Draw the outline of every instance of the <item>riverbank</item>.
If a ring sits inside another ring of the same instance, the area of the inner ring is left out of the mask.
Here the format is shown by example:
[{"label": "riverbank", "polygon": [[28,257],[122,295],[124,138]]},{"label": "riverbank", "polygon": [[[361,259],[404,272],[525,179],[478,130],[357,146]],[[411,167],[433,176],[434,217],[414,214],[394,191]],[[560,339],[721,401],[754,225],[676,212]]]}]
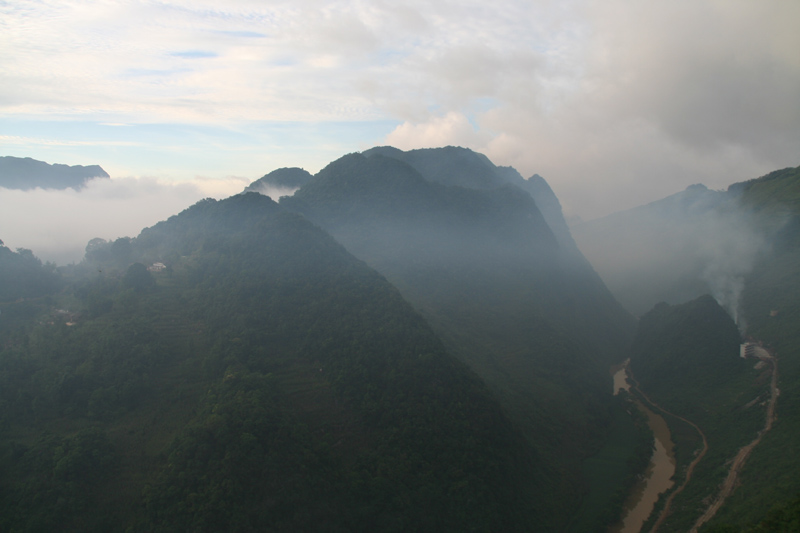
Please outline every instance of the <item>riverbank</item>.
[{"label": "riverbank", "polygon": [[[735,485],[735,474],[732,482],[727,482],[734,470],[738,471],[736,457],[750,452],[746,449],[763,430],[764,422],[763,404],[752,399],[761,397],[759,382],[763,383],[764,369],[759,370],[752,368],[721,387],[705,390],[702,396],[695,394],[698,399],[690,415],[692,420],[668,411],[642,394],[668,421],[676,446],[678,469],[676,477],[677,486],[657,505],[656,510],[645,524],[643,531],[654,533],[660,531],[694,531],[703,523],[697,520],[705,513],[710,513],[703,522],[715,514],[715,501],[723,502],[720,491],[727,484],[731,491]],[[767,408],[767,418],[771,417]]]},{"label": "riverbank", "polygon": [[[633,400],[635,407],[646,416],[648,425],[654,436],[654,446],[647,469],[631,492],[623,508],[621,521],[609,530],[612,533],[638,533],[651,514],[660,496],[671,488],[674,483],[672,479],[675,472],[676,464],[674,453],[674,446],[668,426],[664,418],[652,410],[639,399]],[[622,390],[630,390],[627,364],[615,371],[614,378],[615,395]]]},{"label": "riverbank", "polygon": [[[635,406],[633,398],[627,393],[617,394],[620,389],[627,389],[627,384],[624,379],[617,376],[613,390],[614,396],[609,410],[610,417],[608,433],[602,448],[593,456],[586,459],[584,463],[584,477],[587,482],[587,491],[573,520],[566,530],[572,533],[582,533],[586,531],[603,531],[608,529],[609,525],[619,521],[623,507],[632,490],[648,466],[653,451],[653,437],[645,414]],[[622,365],[611,369],[610,373],[613,377]]]}]

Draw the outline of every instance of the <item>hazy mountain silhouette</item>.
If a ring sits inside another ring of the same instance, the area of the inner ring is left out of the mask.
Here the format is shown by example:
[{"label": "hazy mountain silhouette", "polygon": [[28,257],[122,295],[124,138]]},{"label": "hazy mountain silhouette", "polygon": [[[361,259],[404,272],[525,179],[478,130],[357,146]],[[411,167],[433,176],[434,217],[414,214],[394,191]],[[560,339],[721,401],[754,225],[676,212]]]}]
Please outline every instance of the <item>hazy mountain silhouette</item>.
[{"label": "hazy mountain silhouette", "polygon": [[[302,214],[328,231],[349,250],[387,277],[428,320],[451,351],[483,377],[534,445],[540,448],[553,469],[551,503],[572,509],[580,493],[580,458],[591,451],[603,432],[610,382],[606,366],[624,355],[633,333],[634,320],[620,307],[576,248],[553,231],[529,192],[508,182],[510,171],[496,168],[485,157],[465,149],[451,148],[403,152],[387,147],[349,155],[328,165],[291,197],[283,198],[280,203]],[[544,197],[552,193],[536,181],[533,188]],[[551,217],[560,215],[551,199],[549,206]]]},{"label": "hazy mountain silhouette", "polygon": [[283,168],[277,169],[267,174],[252,183],[245,188],[243,192],[258,192],[268,194],[275,190],[284,191],[292,191],[306,184],[312,179],[312,175],[303,169],[294,167],[295,168]]},{"label": "hazy mountain silhouette", "polygon": [[98,165],[85,166],[77,165],[71,166],[60,164],[50,164],[30,158],[21,158],[9,156],[0,156],[0,187],[11,189],[29,190],[34,188],[53,189],[81,189],[90,178],[109,178],[108,174]]},{"label": "hazy mountain silhouette", "polygon": [[[672,304],[684,303],[711,291],[720,301],[734,299],[735,281],[751,267],[756,254],[764,242],[748,213],[738,208],[735,196],[725,191],[712,191],[701,185],[694,185],[681,192],[652,203],[580,224],[573,228],[575,239],[615,296],[632,314],[641,315],[662,301]],[[725,307],[732,313],[732,304]]]},{"label": "hazy mountain silhouette", "polygon": [[[473,372],[449,354],[427,324],[384,278],[351,255],[321,229],[265,197],[251,192],[221,201],[205,200],[128,240],[92,243],[85,263],[70,269],[68,292],[6,305],[1,309],[0,398],[5,431],[0,441],[0,525],[4,530],[51,529],[70,531],[282,530],[287,531],[405,531],[528,530],[533,522],[548,527],[556,518],[543,497],[549,489],[543,463]],[[36,318],[52,314],[52,305],[76,306],[48,326]],[[39,440],[22,440],[15,435],[44,427],[52,433]],[[27,313],[32,319],[27,327],[10,330],[10,318]],[[35,376],[58,375],[56,382]]]}]

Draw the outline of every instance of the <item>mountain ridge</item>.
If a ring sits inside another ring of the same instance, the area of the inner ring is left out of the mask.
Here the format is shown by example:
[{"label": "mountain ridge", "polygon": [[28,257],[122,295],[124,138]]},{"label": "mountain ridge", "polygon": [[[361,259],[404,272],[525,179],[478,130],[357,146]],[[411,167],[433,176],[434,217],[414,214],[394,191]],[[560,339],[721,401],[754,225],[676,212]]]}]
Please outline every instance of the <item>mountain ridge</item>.
[{"label": "mountain ridge", "polygon": [[[451,148],[423,151],[425,162],[420,173],[415,151],[408,153],[386,148],[345,156],[325,167],[291,197],[282,197],[280,204],[301,214],[328,231],[354,255],[382,273],[423,315],[452,352],[484,379],[525,433],[559,473],[550,478],[553,492],[548,502],[569,509],[582,493],[580,459],[598,445],[608,416],[610,381],[605,365],[622,358],[633,329],[633,319],[621,309],[582,256],[556,237],[530,193],[498,176],[486,160],[465,149]],[[443,178],[432,175],[439,168],[448,168],[449,157],[478,162],[478,176],[493,178],[495,186],[486,187],[486,180],[467,175],[459,186],[457,173],[450,172]],[[574,452],[569,460],[561,455],[567,447]]]},{"label": "mountain ridge", "polygon": [[0,187],[11,189],[29,190],[34,188],[53,189],[65,189],[70,188],[78,190],[85,186],[88,180],[94,178],[109,178],[109,174],[98,165],[83,166],[79,165],[50,164],[27,157],[21,158],[10,156],[0,156]]},{"label": "mountain ridge", "polygon": [[[5,529],[59,529],[67,531],[249,531],[253,530],[310,531],[484,530],[499,526],[509,531],[526,531],[534,520],[549,525],[555,517],[539,500],[545,491],[536,482],[544,466],[476,375],[447,353],[440,340],[393,286],[318,227],[260,194],[248,193],[219,201],[207,199],[145,230],[133,239],[94,243],[85,262],[68,270],[68,290],[39,299],[0,303],[0,331],[13,326],[6,319],[29,312],[46,317],[52,304],[72,306],[63,318],[33,321],[23,328],[4,331],[0,362],[0,421],[11,430],[0,436],[0,528]],[[45,427],[51,436],[30,439]],[[168,266],[148,271],[154,261]]]}]

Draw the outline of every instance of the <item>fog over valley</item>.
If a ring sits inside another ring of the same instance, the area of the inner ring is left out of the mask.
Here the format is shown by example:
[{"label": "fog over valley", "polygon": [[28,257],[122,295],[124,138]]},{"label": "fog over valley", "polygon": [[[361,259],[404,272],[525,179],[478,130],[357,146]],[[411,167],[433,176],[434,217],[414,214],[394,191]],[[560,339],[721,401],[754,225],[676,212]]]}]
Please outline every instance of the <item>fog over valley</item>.
[{"label": "fog over valley", "polygon": [[93,238],[113,239],[136,236],[142,229],[179,212],[205,197],[224,197],[240,192],[249,181],[239,178],[173,183],[151,178],[90,179],[82,190],[38,189],[27,191],[0,188],[0,226],[1,238],[8,247],[31,249],[41,259],[63,265],[82,260],[87,242]]},{"label": "fog over valley", "polygon": [[[701,185],[694,185],[685,190],[653,203],[576,225],[571,230],[581,249],[618,299],[634,314],[641,316],[659,302],[682,303],[709,291],[731,314],[739,323],[738,307],[746,275],[750,273],[759,256],[768,252],[775,227],[764,227],[752,213],[740,206],[738,196],[731,192],[710,190]],[[774,223],[779,226],[789,219],[785,218]]]},{"label": "fog over valley", "polygon": [[72,2],[0,0],[0,532],[61,531],[68,533],[278,532],[749,533],[795,531],[800,520],[800,116],[800,4],[794,0],[568,0],[413,0],[398,3],[379,0],[113,0]]}]

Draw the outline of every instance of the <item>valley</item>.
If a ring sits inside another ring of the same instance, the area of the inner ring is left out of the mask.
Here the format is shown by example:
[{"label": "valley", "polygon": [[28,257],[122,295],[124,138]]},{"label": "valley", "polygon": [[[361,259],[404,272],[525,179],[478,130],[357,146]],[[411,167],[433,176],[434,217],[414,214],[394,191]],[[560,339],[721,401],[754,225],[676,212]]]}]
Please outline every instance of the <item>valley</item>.
[{"label": "valley", "polygon": [[[650,399],[630,373],[627,361],[623,366],[614,368],[614,393],[632,390],[640,400],[636,401],[636,407],[646,414],[655,438],[654,450],[648,467],[641,481],[633,490],[623,512],[623,522],[608,531],[615,533],[638,533],[649,518],[651,525],[645,530],[655,533],[669,516],[672,502],[692,481],[693,472],[708,452],[708,439],[701,428],[686,418],[668,412]],[[706,498],[712,501],[697,519],[690,531],[696,533],[706,523],[710,521],[737,487],[739,475],[749,456],[772,427],[779,390],[777,386],[777,358],[755,341],[749,340],[741,349],[742,354],[746,354],[749,361],[757,361],[756,368],[768,365],[770,377],[769,399],[766,403],[764,428],[758,432],[755,439],[738,450],[735,456],[726,463],[727,474],[716,496]],[[674,418],[692,427],[702,439],[702,446],[694,452],[694,457],[685,469],[680,485],[674,487],[675,461],[670,431],[663,417],[652,410],[650,406],[665,416]],[[666,497],[655,516],[655,522],[650,516],[659,497]]]},{"label": "valley", "polygon": [[[660,495],[669,490],[673,484],[672,478],[675,472],[675,459],[673,451],[674,444],[671,439],[670,431],[663,417],[653,411],[641,400],[635,400],[636,408],[643,412],[647,417],[648,424],[653,433],[654,441],[653,453],[646,471],[642,474],[642,478],[635,486],[624,506],[621,523],[610,529],[610,533],[638,533],[650,515]],[[622,367],[613,374],[614,382],[614,394],[618,394],[622,390],[629,391],[631,387],[630,382],[634,383],[633,388],[638,388],[628,374],[628,361]],[[637,396],[642,395],[641,391],[635,390]]]},{"label": "valley", "polygon": [[[713,271],[729,281],[722,293],[655,305],[636,319],[621,306],[573,240],[554,193],[539,175],[527,179],[473,151],[455,147],[408,151],[380,147],[336,159],[315,175],[296,168],[277,169],[226,200],[207,199],[128,238],[90,240],[82,262],[64,267],[42,262],[29,250],[0,249],[0,530],[94,531],[507,531],[619,531],[702,532],[751,527],[800,490],[791,474],[798,416],[791,399],[798,395],[797,227],[769,209],[748,221],[771,235],[772,249],[757,256],[751,270]],[[695,221],[721,220],[705,210],[725,209],[727,220],[739,220],[730,196],[696,187],[657,208],[686,207]],[[631,302],[639,306],[703,270],[695,264]],[[736,203],[772,197],[747,193],[796,177],[781,171],[744,188]],[[732,316],[748,321],[748,334],[765,341],[740,347],[741,333]],[[692,295],[700,286],[695,279],[673,295]],[[274,202],[265,193],[297,191]],[[722,239],[717,260],[735,242]],[[778,352],[781,356],[781,403],[778,394]]]}]

